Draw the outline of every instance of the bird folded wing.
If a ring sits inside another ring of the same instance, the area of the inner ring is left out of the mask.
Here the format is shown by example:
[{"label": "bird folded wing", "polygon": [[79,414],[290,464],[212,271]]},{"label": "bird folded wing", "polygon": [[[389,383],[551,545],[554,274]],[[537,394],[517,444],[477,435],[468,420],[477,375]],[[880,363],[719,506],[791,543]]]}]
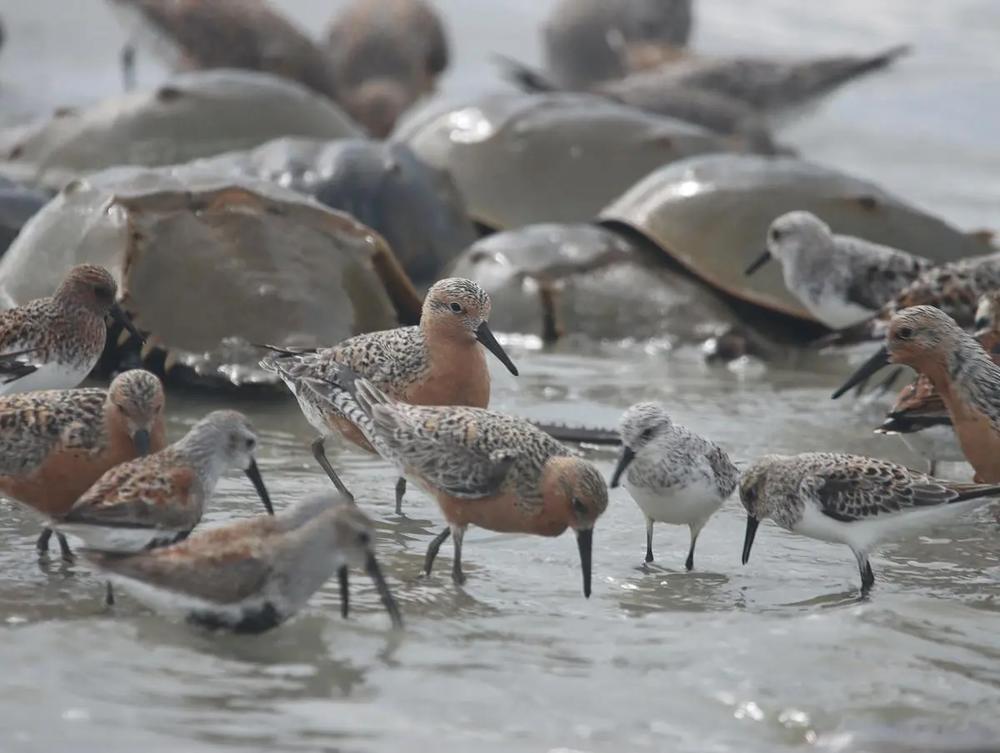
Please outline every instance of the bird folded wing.
[{"label": "bird folded wing", "polygon": [[235,603],[261,590],[271,572],[270,559],[245,536],[235,535],[232,525],[192,537],[180,543],[135,554],[119,555],[83,550],[85,556],[104,570],[182,595],[221,604]]},{"label": "bird folded wing", "polygon": [[136,461],[118,466],[107,473],[77,501],[65,518],[65,522],[109,526],[142,527],[172,529],[191,529],[197,522],[201,511],[192,494],[195,477],[194,471],[185,466],[165,468],[160,465]]},{"label": "bird folded wing", "polygon": [[834,476],[813,476],[806,479],[803,484],[811,487],[825,515],[844,522],[872,519],[889,514],[957,502],[1000,493],[1000,486],[943,482],[921,474],[913,475],[894,473],[892,464],[873,460],[871,464],[848,472],[841,470]]}]

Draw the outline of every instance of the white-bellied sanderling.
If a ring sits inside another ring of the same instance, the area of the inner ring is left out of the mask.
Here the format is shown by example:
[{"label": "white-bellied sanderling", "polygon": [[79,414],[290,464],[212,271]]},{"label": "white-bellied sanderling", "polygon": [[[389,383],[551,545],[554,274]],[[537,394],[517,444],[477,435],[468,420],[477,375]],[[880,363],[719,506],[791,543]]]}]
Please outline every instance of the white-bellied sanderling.
[{"label": "white-bellied sanderling", "polygon": [[694,566],[694,550],[699,533],[707,521],[733,492],[737,484],[738,472],[725,451],[711,442],[672,422],[663,404],[646,402],[634,405],[625,412],[620,422],[622,451],[611,481],[611,488],[617,487],[620,479],[624,474],[624,485],[645,516],[647,549],[645,559],[646,563],[653,562],[652,537],[654,521],[688,526],[690,533],[690,546],[685,566],[689,572]]},{"label": "white-bellied sanderling", "polygon": [[929,261],[900,250],[851,236],[835,235],[827,224],[809,212],[795,211],[780,216],[771,223],[766,236],[766,250],[746,270],[747,275],[753,274],[771,259],[777,260],[781,265],[785,285],[820,322],[834,330],[846,328],[869,319],[889,301],[931,265]]},{"label": "white-bellied sanderling", "polygon": [[862,593],[867,593],[875,581],[868,558],[871,550],[882,542],[908,539],[1000,496],[1000,485],[952,482],[938,479],[885,460],[838,453],[805,453],[792,456],[766,455],[747,468],[740,480],[740,498],[748,514],[742,561],[747,564],[759,523],[768,517],[784,529],[815,539],[849,546],[855,556],[861,577]]}]

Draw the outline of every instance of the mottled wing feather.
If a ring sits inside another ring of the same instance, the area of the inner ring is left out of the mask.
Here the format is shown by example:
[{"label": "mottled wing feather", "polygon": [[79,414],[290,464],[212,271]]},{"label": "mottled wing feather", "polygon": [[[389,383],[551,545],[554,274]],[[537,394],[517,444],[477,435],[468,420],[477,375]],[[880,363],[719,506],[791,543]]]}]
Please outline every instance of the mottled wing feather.
[{"label": "mottled wing feather", "polygon": [[270,520],[254,519],[195,535],[181,543],[126,556],[87,551],[87,557],[107,571],[176,593],[220,604],[234,603],[253,595],[263,587],[271,573],[271,559],[267,557],[260,542],[253,544],[255,531],[242,530],[247,527],[254,529],[274,523]]},{"label": "mottled wing feather", "polygon": [[454,409],[445,414],[441,411],[396,403],[392,405],[376,405],[373,409],[373,417],[377,433],[390,454],[398,463],[424,478],[431,484],[453,497],[468,499],[477,499],[495,495],[500,491],[517,455],[515,448],[491,446],[477,430],[477,420],[483,420],[477,409]]},{"label": "mottled wing feather", "polygon": [[78,389],[62,391],[40,391],[9,395],[0,398],[0,475],[9,475],[31,473],[41,464],[52,450],[59,446],[76,449],[100,450],[103,430],[101,416],[106,395],[103,389]]},{"label": "mottled wing feather", "polygon": [[160,461],[159,454],[118,465],[106,473],[78,500],[65,518],[65,522],[110,526],[137,526],[170,529],[191,529],[201,517],[202,508],[192,493],[196,475],[190,467],[174,465]]},{"label": "mottled wing feather", "polygon": [[886,461],[870,458],[865,462],[832,466],[817,474],[806,476],[802,483],[817,497],[823,514],[836,520],[849,522],[875,518],[886,513],[897,513],[916,508],[940,505],[984,495],[992,489],[1000,488],[974,484],[945,483]]}]

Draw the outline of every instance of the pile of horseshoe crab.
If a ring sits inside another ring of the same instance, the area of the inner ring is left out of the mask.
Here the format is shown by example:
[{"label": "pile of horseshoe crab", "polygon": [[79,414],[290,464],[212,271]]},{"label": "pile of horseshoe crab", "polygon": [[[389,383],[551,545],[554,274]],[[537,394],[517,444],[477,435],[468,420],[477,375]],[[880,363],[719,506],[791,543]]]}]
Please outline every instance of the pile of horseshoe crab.
[{"label": "pile of horseshoe crab", "polygon": [[261,353],[255,344],[313,347],[334,343],[359,332],[392,327],[419,320],[420,299],[383,237],[349,215],[325,207],[310,198],[268,182],[242,177],[218,177],[182,168],[116,168],[73,181],[31,219],[0,262],[0,303],[10,307],[51,293],[71,266],[88,261],[109,268],[119,281],[123,305],[147,337],[144,347],[112,331],[103,364],[106,369],[144,365],[172,380],[207,387],[274,388],[275,380],[256,367]]}]

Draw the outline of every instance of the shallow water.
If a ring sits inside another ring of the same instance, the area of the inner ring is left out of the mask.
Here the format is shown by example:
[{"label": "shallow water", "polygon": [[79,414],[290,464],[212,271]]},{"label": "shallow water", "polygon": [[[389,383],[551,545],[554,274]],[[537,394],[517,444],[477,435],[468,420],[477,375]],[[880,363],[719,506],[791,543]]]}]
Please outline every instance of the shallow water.
[{"label": "shallow water", "polygon": [[[123,595],[112,616],[102,608],[102,584],[84,565],[39,564],[32,548],[38,523],[9,506],[0,519],[0,751],[108,751],[336,750],[547,751],[777,751],[810,747],[833,751],[1000,750],[1000,562],[997,525],[988,510],[910,544],[888,547],[872,561],[879,581],[870,601],[858,602],[855,564],[847,549],[805,540],[764,525],[749,566],[739,565],[744,519],[734,499],[712,520],[700,539],[694,574],[683,573],[687,531],[659,526],[655,535],[656,566],[643,568],[644,526],[636,506],[618,489],[595,534],[594,595],[583,599],[574,541],[470,532],[465,549],[468,584],[458,590],[447,577],[449,544],[433,578],[417,577],[424,550],[441,519],[429,497],[411,489],[403,521],[392,512],[392,478],[384,464],[335,445],[330,458],[378,524],[380,551],[408,624],[403,637],[391,636],[373,591],[357,576],[356,612],[348,622],[339,619],[335,586],[323,588],[300,618],[260,638],[211,636],[165,622]],[[919,49],[896,73],[856,85],[783,135],[810,155],[868,176],[967,228],[997,223],[1000,155],[993,140],[1000,104],[1000,7],[989,0],[919,4],[906,0],[820,4],[777,0],[756,3],[751,19],[736,0],[704,0],[697,43],[710,50],[799,51],[876,48],[906,39]],[[515,338],[510,349],[523,374],[517,380],[496,368],[494,406],[526,416],[610,426],[625,407],[638,399],[663,399],[679,421],[719,441],[741,462],[769,451],[848,450],[919,463],[898,441],[871,435],[879,413],[827,398],[849,367],[844,357],[801,354],[779,365],[705,366],[697,349],[572,343],[544,353]],[[122,36],[95,0],[0,0],[10,44],[0,54],[0,79],[32,107],[89,100],[116,87],[115,52]],[[546,4],[525,0],[491,3],[441,2],[459,38],[457,71],[444,84],[448,95],[473,91],[492,80],[483,53],[494,49],[536,59],[533,30]],[[262,432],[262,469],[277,506],[329,485],[308,454],[311,432],[292,404],[279,401],[239,403]],[[259,506],[246,480],[224,479],[206,524],[256,513]],[[169,396],[173,437],[218,402],[180,392]],[[305,25],[319,26],[334,3],[300,0],[281,4]],[[613,452],[586,451],[604,473],[612,471]],[[943,472],[967,479],[969,468],[950,464]],[[145,60],[141,75],[155,81],[158,68]]]}]

